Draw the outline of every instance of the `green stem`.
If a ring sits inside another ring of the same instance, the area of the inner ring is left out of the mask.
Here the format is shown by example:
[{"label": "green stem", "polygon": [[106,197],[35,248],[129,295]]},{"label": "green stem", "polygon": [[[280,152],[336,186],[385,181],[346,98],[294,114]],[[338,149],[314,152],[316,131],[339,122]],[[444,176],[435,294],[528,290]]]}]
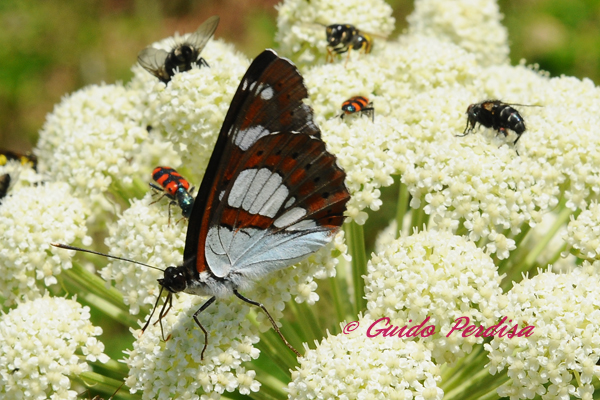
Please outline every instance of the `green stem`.
[{"label": "green stem", "polygon": [[316,340],[322,340],[324,332],[318,320],[314,314],[311,307],[310,307],[305,303],[298,303],[292,302],[296,304],[296,308],[300,317],[299,321],[302,321],[303,326],[308,326],[308,330],[310,334],[310,338],[308,338],[307,342],[313,342]]},{"label": "green stem", "polygon": [[328,279],[330,286],[330,293],[331,293],[337,318],[337,321],[330,324],[329,328],[334,335],[339,333],[339,322],[343,321],[345,314],[341,299],[342,299],[342,295],[336,277],[333,277]]},{"label": "green stem", "polygon": [[514,267],[507,271],[507,276],[504,280],[503,283],[507,285],[517,280],[518,277],[524,272],[530,270],[541,252],[545,250],[548,244],[552,239],[558,230],[568,221],[572,211],[566,207],[563,207],[560,211],[553,225],[542,238],[537,241],[533,249],[530,250],[522,261],[514,265]]},{"label": "green stem", "polygon": [[86,386],[93,387],[94,391],[100,392],[104,394],[108,397],[111,396],[119,389],[117,393],[119,398],[129,400],[139,400],[142,396],[138,394],[134,395],[130,393],[126,386],[121,386],[124,381],[113,379],[91,371],[87,371],[80,374],[77,378]]},{"label": "green stem", "polygon": [[518,260],[522,259],[527,251],[526,246],[522,246],[524,240],[527,236],[531,229],[530,224],[524,224],[521,229],[521,231],[512,239],[515,241],[516,249],[511,255],[511,256],[499,262],[498,267],[498,271],[501,276],[514,262],[514,260]]},{"label": "green stem", "polygon": [[348,239],[348,246],[350,254],[352,257],[352,262],[354,297],[354,315],[357,316],[362,310],[366,309],[366,303],[364,289],[364,281],[362,277],[367,274],[367,260],[365,247],[363,226],[359,225],[354,221],[346,224],[346,231]]},{"label": "green stem", "polygon": [[103,279],[74,262],[72,268],[63,271],[61,275],[75,284],[83,288],[85,292],[89,292],[93,293],[125,311],[127,311],[127,306],[124,304],[122,295],[115,289],[111,287],[107,288],[106,283]]},{"label": "green stem", "polygon": [[395,238],[396,237],[397,239],[402,231],[404,218],[408,210],[409,204],[409,194],[407,186],[400,181],[399,188],[399,192],[397,205],[396,216],[397,229]]},{"label": "green stem", "polygon": [[136,317],[98,296],[92,293],[87,293],[80,291],[77,295],[79,300],[89,306],[100,311],[115,321],[130,327],[138,328],[138,321]]}]

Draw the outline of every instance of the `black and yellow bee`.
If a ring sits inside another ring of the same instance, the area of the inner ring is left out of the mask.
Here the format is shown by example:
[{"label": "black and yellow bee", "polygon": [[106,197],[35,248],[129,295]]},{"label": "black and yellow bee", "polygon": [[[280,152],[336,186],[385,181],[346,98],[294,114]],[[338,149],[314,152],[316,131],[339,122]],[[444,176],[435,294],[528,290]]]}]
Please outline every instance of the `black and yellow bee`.
[{"label": "black and yellow bee", "polygon": [[362,51],[366,54],[371,52],[373,45],[373,39],[371,35],[361,31],[352,25],[350,24],[333,24],[326,26],[326,35],[328,50],[328,61],[333,61],[334,54],[341,54],[354,50]]},{"label": "black and yellow bee", "polygon": [[341,108],[343,112],[341,115],[342,120],[345,115],[353,114],[358,113],[364,114],[371,117],[374,122],[374,115],[375,111],[372,103],[366,97],[360,96],[355,96],[345,101],[344,101]]},{"label": "black and yellow bee", "polygon": [[142,50],[138,55],[138,61],[141,66],[164,83],[168,83],[176,72],[182,72],[190,70],[193,64],[200,66],[209,66],[205,59],[199,56],[201,52],[213,35],[219,23],[220,18],[216,15],[208,19],[191,35],[183,43],[175,44],[170,52],[149,46]]},{"label": "black and yellow bee", "polygon": [[513,144],[516,145],[521,136],[526,129],[524,118],[511,106],[533,106],[535,105],[512,104],[505,103],[499,100],[486,100],[482,102],[469,105],[466,113],[468,118],[466,127],[462,135],[457,136],[465,136],[470,133],[475,129],[477,122],[487,128],[492,128],[501,133],[506,137],[508,134],[507,130],[510,129],[516,133],[517,137]]},{"label": "black and yellow bee", "polygon": [[9,150],[4,149],[0,149],[0,166],[5,165],[9,160],[13,160],[18,161],[23,165],[27,165],[31,166],[35,171],[37,167],[37,157],[30,152],[25,153],[21,153]]}]

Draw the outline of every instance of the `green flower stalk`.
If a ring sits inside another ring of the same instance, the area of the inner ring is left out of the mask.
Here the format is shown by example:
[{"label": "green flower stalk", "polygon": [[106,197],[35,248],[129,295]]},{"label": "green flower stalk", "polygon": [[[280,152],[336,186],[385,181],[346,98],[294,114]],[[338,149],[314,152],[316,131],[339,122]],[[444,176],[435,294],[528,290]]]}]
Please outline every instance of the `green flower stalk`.
[{"label": "green flower stalk", "polygon": [[[495,0],[417,0],[405,34],[389,38],[394,26],[391,7],[381,0],[285,0],[277,6],[279,53],[299,64],[323,140],[346,173],[350,194],[344,227],[330,244],[298,264],[264,277],[246,296],[265,305],[290,343],[304,355],[298,358],[281,342],[264,313],[234,298],[218,301],[198,316],[208,333],[208,346],[203,360],[204,335],[191,317],[207,299],[183,294],[175,295],[169,312],[157,323],[159,309],[142,334],[160,292],[161,271],[139,265],[55,248],[50,243],[79,245],[164,269],[181,263],[187,227],[174,206],[169,224],[168,200],[154,195],[147,185],[155,165],[173,166],[199,188],[225,114],[250,60],[219,38],[210,40],[201,54],[211,66],[174,74],[167,86],[136,64],[130,83],[86,87],[62,99],[47,118],[34,152],[39,156],[38,171],[13,161],[0,166],[0,175],[10,173],[13,182],[0,204],[0,296],[4,313],[0,319],[0,398],[72,399],[89,388],[107,398],[124,382],[114,399],[447,399],[595,399],[600,375],[600,306],[599,299],[600,187],[600,91],[590,80],[550,76],[534,67],[508,65],[508,36]],[[480,127],[464,137],[468,105],[497,98],[517,108],[527,128],[515,146],[516,133]],[[328,63],[324,24],[347,23],[375,36],[371,54],[351,50]],[[374,103],[375,120],[356,114],[339,118],[343,101],[360,94]],[[389,226],[378,233],[371,224],[373,214],[387,218]],[[177,36],[153,44],[167,50]]]}]

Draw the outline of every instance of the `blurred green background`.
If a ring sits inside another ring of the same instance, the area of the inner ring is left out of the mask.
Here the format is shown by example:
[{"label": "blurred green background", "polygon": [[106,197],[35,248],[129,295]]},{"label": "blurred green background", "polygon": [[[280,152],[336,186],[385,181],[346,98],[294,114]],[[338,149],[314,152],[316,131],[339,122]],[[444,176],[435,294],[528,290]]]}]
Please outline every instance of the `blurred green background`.
[{"label": "blurred green background", "polygon": [[[254,56],[263,49],[274,45],[276,11],[274,7],[280,0],[72,0],[50,1],[28,0],[0,0],[0,133],[0,147],[21,151],[29,150],[35,142],[45,117],[62,96],[88,84],[130,80],[130,67],[135,62],[138,51],[154,41],[171,35],[176,31],[181,33],[193,31],[210,15],[219,15],[222,19],[216,35],[236,44],[238,48],[249,56]],[[554,75],[564,74],[592,78],[597,84],[600,78],[600,0],[501,0],[500,5],[509,31],[512,62],[516,63],[523,58]],[[406,25],[405,18],[412,11],[413,1],[389,0],[395,11],[398,34]]]}]

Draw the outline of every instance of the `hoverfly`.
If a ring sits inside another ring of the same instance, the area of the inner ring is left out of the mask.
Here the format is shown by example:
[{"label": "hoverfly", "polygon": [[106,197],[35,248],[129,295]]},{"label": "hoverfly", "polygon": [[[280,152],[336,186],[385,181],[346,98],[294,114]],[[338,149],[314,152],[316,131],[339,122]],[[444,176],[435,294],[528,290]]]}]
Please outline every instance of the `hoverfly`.
[{"label": "hoverfly", "polygon": [[373,39],[371,35],[361,31],[352,25],[350,24],[332,24],[327,26],[326,27],[326,36],[328,52],[328,61],[333,62],[334,54],[341,54],[347,52],[349,58],[349,50],[357,50],[362,51],[366,54],[371,52],[373,44]]},{"label": "hoverfly", "polygon": [[343,112],[341,115],[342,120],[345,115],[353,114],[358,113],[364,114],[371,117],[374,122],[374,116],[375,110],[372,103],[366,97],[360,96],[354,96],[343,103],[341,108]]},{"label": "hoverfly", "polygon": [[461,137],[471,133],[478,123],[487,128],[492,128],[501,133],[506,137],[509,129],[516,133],[517,137],[513,144],[515,146],[522,134],[526,129],[525,123],[523,118],[513,106],[529,106],[534,107],[538,105],[513,104],[505,103],[499,100],[486,100],[479,103],[469,105],[466,113],[468,118],[466,127]]},{"label": "hoverfly", "polygon": [[209,66],[205,59],[199,56],[201,52],[213,35],[218,25],[220,18],[217,16],[212,16],[200,25],[198,29],[183,42],[175,44],[170,52],[150,46],[142,50],[138,55],[138,61],[141,66],[164,83],[167,84],[176,72],[182,72],[190,70],[193,64],[200,66]]}]

